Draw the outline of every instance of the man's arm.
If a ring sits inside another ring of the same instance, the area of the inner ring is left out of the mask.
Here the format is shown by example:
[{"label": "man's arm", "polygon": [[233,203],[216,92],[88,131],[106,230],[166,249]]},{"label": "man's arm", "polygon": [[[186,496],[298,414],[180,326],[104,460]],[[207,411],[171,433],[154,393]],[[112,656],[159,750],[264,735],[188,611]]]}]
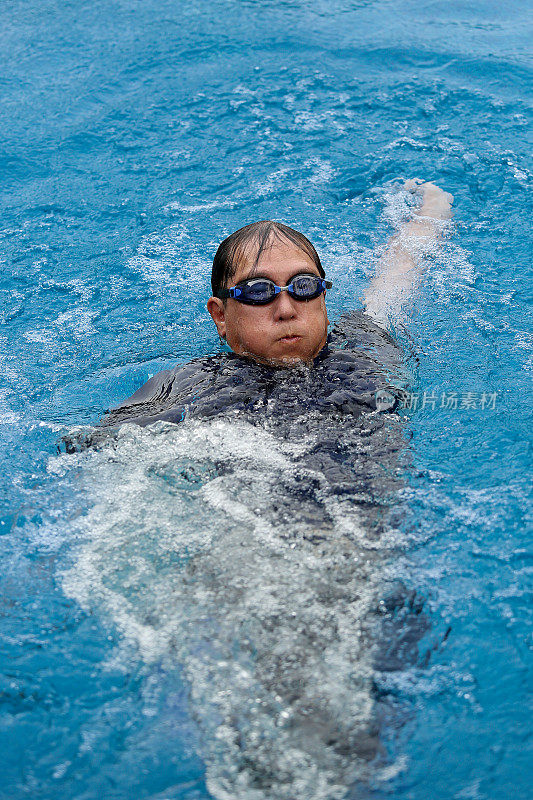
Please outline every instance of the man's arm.
[{"label": "man's arm", "polygon": [[422,201],[413,218],[395,234],[377,263],[375,274],[365,291],[364,300],[366,313],[385,327],[389,320],[397,318],[403,304],[411,298],[423,269],[422,257],[441,236],[444,227],[443,222],[452,216],[451,206],[453,202],[453,196],[432,183],[413,179],[405,182],[404,189],[421,196]]}]

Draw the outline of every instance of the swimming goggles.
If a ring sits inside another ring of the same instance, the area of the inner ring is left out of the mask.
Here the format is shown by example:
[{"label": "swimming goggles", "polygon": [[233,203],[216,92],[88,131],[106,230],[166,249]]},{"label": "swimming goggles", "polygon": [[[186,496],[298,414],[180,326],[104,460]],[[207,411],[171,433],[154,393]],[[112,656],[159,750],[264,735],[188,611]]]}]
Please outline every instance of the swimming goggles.
[{"label": "swimming goggles", "polygon": [[332,283],[317,276],[308,274],[300,274],[295,276],[287,286],[279,286],[269,279],[261,278],[246,280],[229,289],[221,289],[216,296],[221,299],[232,298],[242,303],[252,305],[265,305],[273,301],[280,292],[287,291],[290,296],[299,301],[307,301],[317,298],[327,289],[332,288]]}]

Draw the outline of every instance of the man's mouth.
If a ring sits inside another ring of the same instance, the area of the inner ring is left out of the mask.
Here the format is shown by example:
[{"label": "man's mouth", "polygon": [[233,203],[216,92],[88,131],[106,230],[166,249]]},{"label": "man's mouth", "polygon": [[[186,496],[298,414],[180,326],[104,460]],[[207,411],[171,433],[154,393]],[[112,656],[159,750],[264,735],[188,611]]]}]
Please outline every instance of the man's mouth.
[{"label": "man's mouth", "polygon": [[297,335],[285,335],[287,336],[280,337],[279,341],[284,343],[288,343],[288,344],[297,342],[301,337]]}]

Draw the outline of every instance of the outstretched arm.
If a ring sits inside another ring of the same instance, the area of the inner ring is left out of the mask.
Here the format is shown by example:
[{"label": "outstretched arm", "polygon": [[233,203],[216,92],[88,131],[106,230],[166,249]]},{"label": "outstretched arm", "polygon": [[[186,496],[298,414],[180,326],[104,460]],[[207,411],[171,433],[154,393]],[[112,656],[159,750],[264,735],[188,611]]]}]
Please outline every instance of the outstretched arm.
[{"label": "outstretched arm", "polygon": [[389,320],[397,317],[402,306],[412,295],[423,269],[423,261],[421,257],[436,241],[443,234],[443,221],[450,218],[453,196],[432,183],[413,179],[405,182],[404,189],[421,196],[422,201],[413,218],[394,235],[377,263],[375,273],[364,294],[365,312],[385,327]]}]

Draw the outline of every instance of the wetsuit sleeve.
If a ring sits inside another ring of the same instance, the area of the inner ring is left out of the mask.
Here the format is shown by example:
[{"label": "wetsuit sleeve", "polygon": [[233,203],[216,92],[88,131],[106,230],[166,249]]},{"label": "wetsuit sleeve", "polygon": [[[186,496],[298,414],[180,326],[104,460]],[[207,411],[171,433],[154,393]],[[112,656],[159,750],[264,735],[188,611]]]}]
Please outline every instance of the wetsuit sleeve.
[{"label": "wetsuit sleeve", "polygon": [[168,405],[168,399],[171,393],[174,380],[175,370],[163,370],[155,375],[146,382],[132,395],[106,414],[100,421],[98,427],[105,428],[115,427],[126,422],[133,422],[137,424],[144,425],[149,423],[156,410],[160,410]]},{"label": "wetsuit sleeve", "polygon": [[206,380],[198,363],[192,362],[185,366],[161,371],[147,381],[132,395],[106,414],[92,431],[70,434],[62,438],[58,447],[59,451],[73,452],[91,447],[96,447],[101,443],[109,440],[110,433],[125,423],[133,423],[143,427],[158,420],[176,423],[182,421],[189,401]]},{"label": "wetsuit sleeve", "polygon": [[172,382],[173,370],[163,370],[152,377],[147,381],[130,397],[118,405],[115,410],[125,407],[130,407],[135,405],[144,403],[164,394]]},{"label": "wetsuit sleeve", "polygon": [[377,324],[367,315],[361,311],[353,311],[341,317],[332,330],[331,338],[334,345],[343,349],[362,351],[386,368],[393,369],[402,367],[404,359],[403,352],[392,336]]},{"label": "wetsuit sleeve", "polygon": [[159,420],[178,423],[184,419],[187,412],[204,394],[209,392],[214,370],[210,358],[200,358],[181,366],[160,372],[151,378],[130,397],[106,415],[100,422],[101,427],[115,427],[127,421],[143,426]]}]

